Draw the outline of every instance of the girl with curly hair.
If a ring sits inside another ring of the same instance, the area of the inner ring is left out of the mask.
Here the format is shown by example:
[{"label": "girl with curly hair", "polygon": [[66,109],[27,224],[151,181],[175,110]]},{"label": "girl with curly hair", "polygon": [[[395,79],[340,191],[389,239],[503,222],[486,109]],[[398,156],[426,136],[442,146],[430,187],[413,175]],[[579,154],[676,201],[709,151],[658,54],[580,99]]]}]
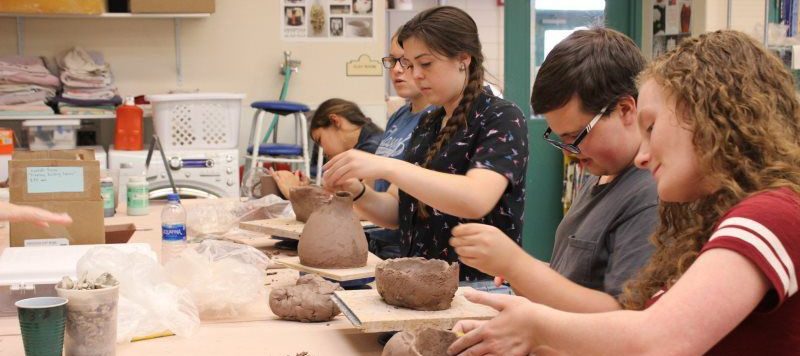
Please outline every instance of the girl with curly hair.
[{"label": "girl with curly hair", "polygon": [[660,222],[652,239],[657,249],[647,266],[627,285],[619,306],[600,313],[582,314],[559,311],[518,297],[489,295],[478,292],[467,294],[470,300],[496,307],[501,313],[489,322],[462,321],[453,330],[467,333],[450,346],[451,354],[474,355],[525,355],[544,347],[573,354],[793,354],[800,350],[800,297],[796,295],[800,250],[800,107],[791,74],[777,58],[751,37],[736,31],[720,31],[685,40],[679,47],[654,61],[639,77],[639,124],[643,139],[635,164],[652,172],[661,201]]}]

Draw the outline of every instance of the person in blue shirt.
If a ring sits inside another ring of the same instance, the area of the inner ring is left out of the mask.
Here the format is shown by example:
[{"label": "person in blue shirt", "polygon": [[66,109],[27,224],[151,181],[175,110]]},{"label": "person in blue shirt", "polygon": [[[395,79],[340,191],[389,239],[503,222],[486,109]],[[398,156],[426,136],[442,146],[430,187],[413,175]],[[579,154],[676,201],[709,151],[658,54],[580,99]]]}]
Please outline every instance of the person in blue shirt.
[{"label": "person in blue shirt", "polygon": [[[376,155],[403,160],[408,144],[421,118],[437,108],[429,104],[416,85],[410,71],[407,71],[398,63],[404,52],[397,40],[398,31],[392,37],[389,56],[382,58],[383,65],[388,71],[397,95],[407,100],[407,103],[392,114],[387,123],[383,137],[375,153]],[[392,229],[376,229],[369,232],[370,244],[370,251],[383,259],[400,257],[399,231]],[[379,192],[386,192],[390,184],[387,180],[380,179],[375,182],[375,190]]]}]

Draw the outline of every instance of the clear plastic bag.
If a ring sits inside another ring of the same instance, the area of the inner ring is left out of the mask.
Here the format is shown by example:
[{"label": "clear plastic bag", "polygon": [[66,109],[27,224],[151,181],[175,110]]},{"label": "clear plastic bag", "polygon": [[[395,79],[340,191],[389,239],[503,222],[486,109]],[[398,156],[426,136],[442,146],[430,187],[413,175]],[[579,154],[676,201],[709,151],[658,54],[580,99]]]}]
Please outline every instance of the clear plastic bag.
[{"label": "clear plastic bag", "polygon": [[188,290],[198,308],[202,319],[216,319],[236,316],[246,307],[258,299],[264,297],[266,272],[270,259],[265,254],[250,246],[217,240],[205,240],[197,244],[191,244],[177,257],[166,264],[165,269],[174,284]]},{"label": "clear plastic bag", "polygon": [[226,199],[212,200],[190,207],[187,213],[187,233],[192,237],[203,237],[207,235],[221,235],[238,226],[239,222],[263,219],[278,218],[293,218],[294,214],[288,201],[273,195],[268,195],[258,199],[242,202],[237,199]]},{"label": "clear plastic bag", "polygon": [[78,261],[77,268],[78,276],[86,273],[88,278],[93,279],[105,272],[112,274],[120,282],[117,327],[117,342],[127,342],[136,337],[142,337],[162,333],[167,330],[179,336],[189,337],[195,333],[200,323],[198,311],[188,290],[176,286],[167,279],[165,271],[155,259],[138,252],[127,253],[110,247],[95,247],[90,250]]}]

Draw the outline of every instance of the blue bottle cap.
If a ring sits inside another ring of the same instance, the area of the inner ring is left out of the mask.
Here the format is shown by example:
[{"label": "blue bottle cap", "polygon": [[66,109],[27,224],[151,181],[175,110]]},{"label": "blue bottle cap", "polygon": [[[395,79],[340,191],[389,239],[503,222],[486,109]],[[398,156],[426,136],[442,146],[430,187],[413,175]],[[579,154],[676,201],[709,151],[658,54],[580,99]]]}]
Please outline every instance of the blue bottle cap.
[{"label": "blue bottle cap", "polygon": [[168,203],[169,202],[180,202],[180,199],[178,194],[174,193],[169,193],[167,196]]}]

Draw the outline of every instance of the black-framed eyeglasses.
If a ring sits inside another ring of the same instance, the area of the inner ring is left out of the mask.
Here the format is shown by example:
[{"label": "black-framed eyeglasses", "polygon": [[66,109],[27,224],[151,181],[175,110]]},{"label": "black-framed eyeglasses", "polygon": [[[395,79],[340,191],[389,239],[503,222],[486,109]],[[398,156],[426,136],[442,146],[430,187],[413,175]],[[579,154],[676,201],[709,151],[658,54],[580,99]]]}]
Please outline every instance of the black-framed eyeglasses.
[{"label": "black-framed eyeglasses", "polygon": [[549,137],[552,132],[552,130],[549,126],[543,135],[543,139],[559,150],[564,150],[573,154],[580,154],[581,150],[578,146],[608,109],[608,106],[604,106],[593,118],[585,128],[578,134],[573,142],[568,144]]},{"label": "black-framed eyeglasses", "polygon": [[391,56],[387,56],[382,58],[382,63],[385,69],[390,69],[394,68],[397,63],[401,61],[401,57],[396,58]]}]

